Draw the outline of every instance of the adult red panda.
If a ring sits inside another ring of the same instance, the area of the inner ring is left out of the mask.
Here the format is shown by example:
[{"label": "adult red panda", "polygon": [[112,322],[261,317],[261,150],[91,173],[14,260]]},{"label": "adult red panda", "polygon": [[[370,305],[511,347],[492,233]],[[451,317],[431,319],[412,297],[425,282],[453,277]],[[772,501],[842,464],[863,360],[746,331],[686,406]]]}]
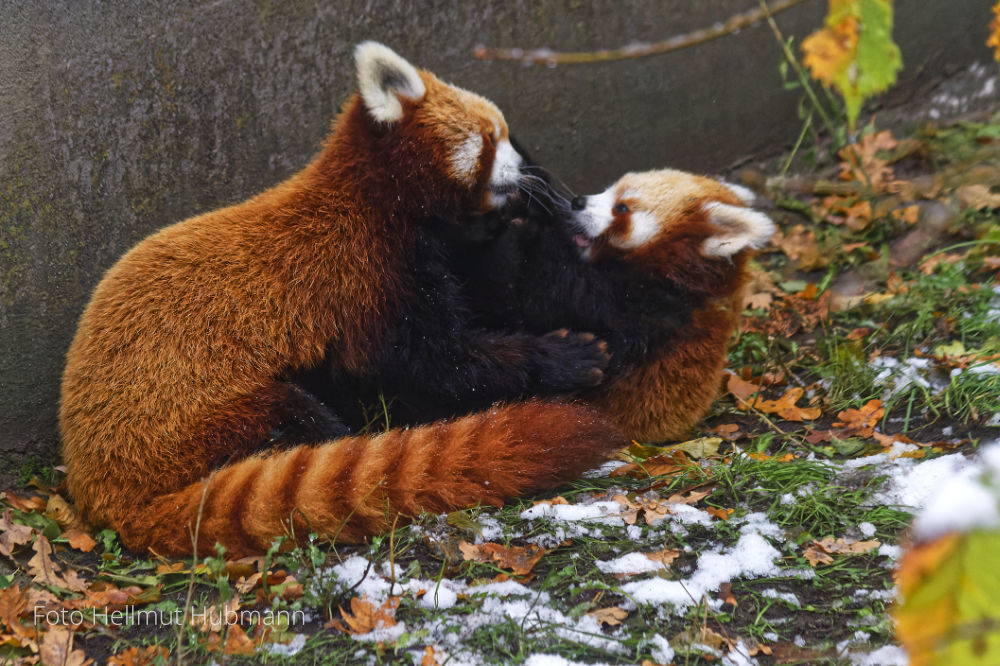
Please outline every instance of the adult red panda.
[{"label": "adult red panda", "polygon": [[[327,440],[312,446],[264,449],[272,431],[291,421],[314,426],[319,434],[344,432],[336,416],[288,379],[296,373],[325,362],[337,382],[369,381],[404,353],[429,387],[444,384],[453,395],[502,399],[525,394],[560,393],[600,381],[607,358],[602,344],[590,334],[508,335],[466,327],[450,332],[444,348],[435,337],[435,313],[449,309],[449,291],[420,283],[423,229],[415,222],[434,212],[451,218],[501,205],[519,183],[519,156],[509,143],[504,117],[491,102],[420,71],[383,45],[365,42],[355,50],[359,92],[347,102],[321,152],[300,173],[245,202],[188,219],[153,234],[122,257],[98,284],[69,349],[62,387],[60,422],[69,491],[88,522],[115,527],[128,547],[171,555],[190,554],[196,522],[199,552],[209,552],[217,541],[233,556],[264,551],[277,535],[315,533],[349,542],[387,530],[398,518],[502,500],[575,477],[623,443],[621,432],[590,406],[536,400],[410,430]],[[445,363],[426,360],[446,352]]]},{"label": "adult red panda", "polygon": [[478,309],[472,314],[485,326],[512,325],[530,331],[562,326],[591,331],[607,341],[612,354],[606,383],[579,394],[620,423],[630,438],[648,443],[683,438],[707,411],[718,390],[728,344],[739,318],[746,263],[753,250],[765,244],[775,228],[767,216],[748,207],[755,195],[744,188],[674,170],[627,174],[601,194],[574,199],[572,206],[541,178],[530,201],[520,201],[520,209],[506,213],[507,217],[481,216],[474,227],[463,224],[456,233],[479,237],[474,252],[455,253],[455,267]]}]

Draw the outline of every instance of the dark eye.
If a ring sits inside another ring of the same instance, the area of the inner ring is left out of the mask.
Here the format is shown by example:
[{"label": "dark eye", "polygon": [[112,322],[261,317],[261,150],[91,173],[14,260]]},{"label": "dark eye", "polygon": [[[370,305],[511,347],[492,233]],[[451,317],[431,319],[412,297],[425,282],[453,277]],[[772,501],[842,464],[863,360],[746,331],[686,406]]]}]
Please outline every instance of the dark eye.
[{"label": "dark eye", "polygon": [[623,214],[629,212],[629,208],[627,204],[623,203],[617,203],[613,208],[613,212],[616,214]]},{"label": "dark eye", "polygon": [[497,142],[495,136],[491,133],[486,133],[485,136],[486,140],[489,144],[491,146],[495,147]]}]

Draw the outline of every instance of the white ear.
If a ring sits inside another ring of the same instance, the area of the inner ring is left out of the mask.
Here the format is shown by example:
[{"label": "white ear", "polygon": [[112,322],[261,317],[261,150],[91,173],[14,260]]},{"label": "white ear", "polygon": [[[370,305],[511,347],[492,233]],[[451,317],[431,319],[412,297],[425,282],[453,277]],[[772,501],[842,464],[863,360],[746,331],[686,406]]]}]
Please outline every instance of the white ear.
[{"label": "white ear", "polygon": [[710,202],[703,207],[709,215],[711,222],[719,231],[702,243],[702,252],[705,256],[730,257],[745,249],[762,247],[774,233],[774,225],[770,218],[757,210],[715,202]]},{"label": "white ear", "polygon": [[363,102],[371,115],[377,121],[387,123],[395,122],[402,118],[403,110],[399,98],[403,97],[416,101],[423,97],[426,91],[425,86],[415,67],[386,46],[373,41],[359,43],[355,50],[355,57],[359,88]]}]

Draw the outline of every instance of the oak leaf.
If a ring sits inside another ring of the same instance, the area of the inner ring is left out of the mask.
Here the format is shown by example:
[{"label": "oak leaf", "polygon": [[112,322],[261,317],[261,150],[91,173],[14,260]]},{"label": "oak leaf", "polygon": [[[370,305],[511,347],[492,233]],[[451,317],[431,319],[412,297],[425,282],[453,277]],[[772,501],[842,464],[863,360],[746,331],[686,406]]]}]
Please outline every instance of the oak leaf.
[{"label": "oak leaf", "polygon": [[63,627],[57,625],[49,627],[44,635],[39,650],[42,663],[48,666],[87,666],[93,663],[92,659],[87,658],[83,650],[73,648],[74,636],[72,631]]},{"label": "oak leaf", "polygon": [[618,626],[628,616],[629,612],[616,606],[598,609],[587,612],[587,615],[595,619],[600,624],[610,626]]},{"label": "oak leaf", "polygon": [[400,602],[400,597],[390,597],[377,608],[367,597],[362,598],[354,597],[350,600],[351,611],[349,613],[339,606],[343,622],[336,620],[329,622],[326,626],[338,629],[344,633],[353,634],[366,634],[378,628],[388,628],[396,625],[395,614]]},{"label": "oak leaf", "polygon": [[16,509],[24,513],[36,512],[41,513],[44,511],[46,504],[46,499],[37,496],[27,497],[22,497],[10,491],[5,491],[3,499],[13,506]]},{"label": "oak leaf", "polygon": [[501,544],[489,542],[478,545],[474,545],[462,540],[458,546],[466,561],[491,562],[500,568],[510,570],[516,576],[526,576],[545,554],[550,551],[535,545],[505,547]]},{"label": "oak leaf", "polygon": [[676,450],[647,459],[641,463],[630,463],[613,470],[609,475],[610,477],[627,476],[640,479],[655,476],[673,475],[690,470],[695,464],[681,451]]},{"label": "oak leaf", "polygon": [[205,642],[206,651],[210,652],[217,651],[222,647],[222,653],[226,655],[242,655],[247,656],[255,654],[256,646],[254,642],[238,624],[228,624],[225,633],[226,637],[224,646],[222,646],[221,631],[212,631]]},{"label": "oak leaf", "polygon": [[644,554],[650,561],[661,563],[664,567],[669,567],[680,554],[680,550],[670,549],[664,549],[664,550],[645,553]]},{"label": "oak leaf", "polygon": [[788,258],[794,262],[797,268],[804,271],[809,271],[824,267],[829,264],[829,256],[821,251],[817,243],[815,231],[808,230],[801,224],[795,226],[775,242]]},{"label": "oak leaf", "polygon": [[71,569],[65,577],[58,563],[52,559],[52,548],[50,543],[44,535],[39,534],[36,538],[33,548],[36,554],[27,562],[28,571],[32,576],[32,581],[73,591],[80,592],[87,590],[87,584],[76,572]]},{"label": "oak leaf", "polygon": [[17,523],[12,520],[12,510],[8,507],[2,517],[0,515],[0,555],[13,559],[13,551],[16,547],[30,543],[33,532],[33,528]]},{"label": "oak leaf", "polygon": [[795,421],[814,420],[820,416],[821,410],[817,407],[799,407],[795,405],[805,392],[801,387],[793,387],[776,400],[766,400],[758,401],[753,407],[767,414],[775,414],[789,421]]},{"label": "oak leaf", "polygon": [[106,662],[108,666],[154,666],[159,663],[167,663],[169,652],[167,647],[151,645],[144,648],[133,646],[116,655],[110,656]]},{"label": "oak leaf", "polygon": [[734,513],[735,509],[731,508],[724,508],[708,507],[705,509],[707,513],[720,520],[727,520]]},{"label": "oak leaf", "polygon": [[881,400],[872,399],[859,409],[849,409],[839,412],[837,416],[839,421],[834,422],[833,426],[838,428],[836,435],[842,438],[850,436],[871,437],[874,431],[874,427],[883,416],[885,412]]}]

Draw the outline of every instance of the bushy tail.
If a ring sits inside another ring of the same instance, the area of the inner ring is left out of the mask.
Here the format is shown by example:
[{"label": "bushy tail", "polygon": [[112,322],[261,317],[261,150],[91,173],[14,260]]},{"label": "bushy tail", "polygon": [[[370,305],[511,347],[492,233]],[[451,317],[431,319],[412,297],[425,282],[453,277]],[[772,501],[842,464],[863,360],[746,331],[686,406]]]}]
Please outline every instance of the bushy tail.
[{"label": "bushy tail", "polygon": [[591,406],[547,401],[532,401],[493,408],[464,418],[370,436],[349,437],[329,443],[260,454],[221,468],[206,479],[132,509],[116,523],[125,544],[140,552],[148,548],[165,555],[182,556],[192,553],[192,534],[200,513],[197,541],[199,554],[210,553],[217,541],[225,546],[228,555],[237,556],[264,552],[275,537],[292,532],[298,537],[313,531],[338,542],[354,542],[386,531],[423,511],[444,512],[483,503],[498,505],[509,498],[558,485],[601,463],[610,452],[627,444],[622,433]]}]

